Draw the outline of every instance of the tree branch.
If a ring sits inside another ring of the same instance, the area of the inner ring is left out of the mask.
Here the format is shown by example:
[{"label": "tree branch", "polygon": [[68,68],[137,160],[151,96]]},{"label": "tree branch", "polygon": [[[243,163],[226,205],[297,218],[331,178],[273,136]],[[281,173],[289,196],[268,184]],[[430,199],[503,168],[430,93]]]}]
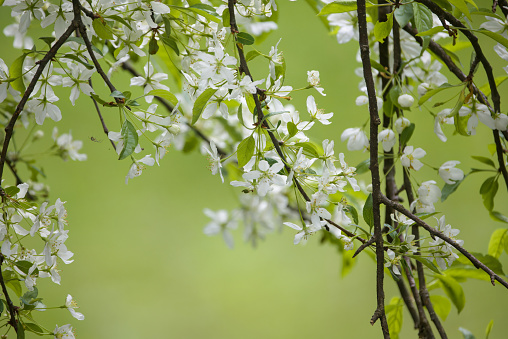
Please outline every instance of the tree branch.
[{"label": "tree branch", "polygon": [[456,249],[468,259],[476,268],[480,268],[484,271],[490,276],[492,285],[496,286],[495,285],[495,280],[496,280],[508,289],[508,283],[484,264],[471,254],[454,240],[445,235],[429,225],[406,209],[398,203],[390,200],[384,195],[380,195],[380,199],[382,203],[387,204],[391,206],[396,210],[403,214],[414,221],[418,225],[428,231],[431,235],[439,238],[443,240],[452,246]]},{"label": "tree branch", "polygon": [[377,308],[371,320],[372,325],[379,319],[381,320],[381,327],[384,338],[390,338],[389,331],[384,306],[384,260],[383,239],[381,227],[380,212],[380,205],[379,196],[381,196],[378,156],[378,126],[381,123],[379,117],[377,109],[377,102],[375,89],[370,62],[370,56],[366,17],[366,9],[365,0],[357,0],[358,25],[359,29],[359,44],[363,68],[363,75],[366,83],[369,101],[370,123],[370,167],[372,182],[373,194],[372,192],[373,202],[374,234],[376,245],[376,259],[377,271],[376,278],[377,300]]},{"label": "tree branch", "polygon": [[[7,290],[3,276],[0,271],[0,284],[7,303],[8,309],[9,314],[10,318],[8,322],[14,329],[17,334],[18,331],[18,323],[16,319],[17,309],[13,304],[7,291]],[[1,267],[5,258],[0,252],[0,267]],[[4,199],[6,198],[1,198]]]}]

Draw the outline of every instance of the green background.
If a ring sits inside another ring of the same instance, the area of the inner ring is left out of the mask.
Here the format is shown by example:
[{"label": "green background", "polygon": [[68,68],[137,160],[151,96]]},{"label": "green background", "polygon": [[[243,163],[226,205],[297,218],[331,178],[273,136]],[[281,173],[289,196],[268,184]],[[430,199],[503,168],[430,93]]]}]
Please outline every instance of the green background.
[{"label": "green background", "polygon": [[[130,165],[127,161],[119,161],[103,133],[91,101],[82,95],[73,108],[65,97],[69,92],[64,90],[59,103],[64,118],[57,124],[61,133],[71,130],[74,137],[83,140],[88,161],[81,163],[51,158],[41,159],[51,190],[51,202],[58,197],[67,202],[70,237],[66,244],[75,253],[73,265],[60,265],[62,280],[61,287],[39,278],[38,287],[47,306],[62,305],[68,292],[74,296],[86,321],[78,322],[65,310],[48,311],[37,315],[43,325],[72,323],[79,338],[325,338],[374,338],[382,336],[378,325],[370,326],[369,321],[375,309],[375,264],[367,255],[361,255],[351,273],[341,278],[341,259],[334,247],[318,245],[319,237],[312,237],[306,246],[293,246],[293,231],[286,229],[272,234],[255,249],[243,243],[241,229],[235,232],[235,248],[229,251],[220,237],[208,238],[201,231],[208,220],[202,213],[203,208],[233,209],[237,202],[237,191],[209,172],[206,158],[197,153],[183,155],[173,150],[161,161],[161,167],[148,168],[140,178],[135,178],[125,185],[124,178]],[[319,106],[335,113],[332,126],[313,128],[315,140],[335,139],[335,153],[344,152],[351,166],[365,159],[366,153],[347,151],[339,136],[345,128],[360,126],[365,122],[367,108],[355,106],[359,79],[352,71],[361,65],[355,61],[357,46],[355,42],[339,46],[304,1],[290,3],[280,2],[279,31],[268,38],[258,49],[265,52],[283,36],[279,46],[287,61],[287,84],[305,87],[307,70],[319,70],[326,97],[322,97],[314,91],[295,94],[292,102],[305,117],[307,95],[313,94]],[[505,338],[507,332],[508,290],[482,281],[469,281],[463,285],[466,295],[466,307],[459,316],[453,306],[445,326],[451,338],[461,338],[458,327],[466,327],[482,339],[489,320],[495,320],[491,338]],[[470,251],[486,253],[490,235],[494,230],[506,226],[490,219],[477,192],[486,175],[476,174],[467,179],[446,203],[436,205],[438,211],[447,211],[446,221],[462,231],[459,236]],[[461,160],[463,169],[482,166],[470,159],[470,155],[490,156],[486,145],[493,142],[490,132],[483,125],[475,138],[450,137],[448,143],[440,142],[432,131],[433,119],[426,111],[415,108],[407,117],[418,125],[411,144],[425,149],[428,155],[423,159],[436,168],[448,160]],[[11,39],[2,38],[2,57],[9,65],[16,56],[11,47]],[[508,214],[506,189],[501,185],[495,208]],[[256,59],[253,72],[255,79],[266,78],[267,65]],[[417,336],[406,310],[402,338]],[[391,278],[386,277],[386,303],[398,293]],[[104,110],[109,128],[118,132],[116,112]],[[420,182],[436,178],[432,170],[425,168],[415,174]],[[127,90],[128,77],[116,75],[112,78],[120,90]],[[2,22],[10,21],[8,10],[4,6],[0,10]],[[48,119],[43,128],[49,138],[54,123]],[[461,54],[466,70],[470,55]],[[495,66],[505,66],[494,54]],[[508,256],[504,253],[500,259],[506,266]],[[451,137],[453,128],[445,128],[445,133]],[[457,83],[453,76],[447,74],[450,83]],[[359,179],[369,184],[368,174]],[[506,84],[499,91],[506,94]],[[491,42],[484,43],[490,51]],[[485,79],[480,70],[478,78]],[[102,141],[93,143],[91,137]]]}]

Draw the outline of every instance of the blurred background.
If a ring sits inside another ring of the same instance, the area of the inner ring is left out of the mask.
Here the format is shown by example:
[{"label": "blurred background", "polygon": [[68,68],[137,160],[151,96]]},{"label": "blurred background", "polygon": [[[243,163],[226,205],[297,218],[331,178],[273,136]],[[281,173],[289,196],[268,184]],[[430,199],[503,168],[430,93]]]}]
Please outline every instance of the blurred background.
[{"label": "blurred background", "polygon": [[[243,243],[240,229],[235,234],[235,248],[229,251],[220,237],[209,238],[202,233],[208,219],[202,212],[203,208],[231,209],[237,206],[237,190],[209,173],[207,159],[197,152],[187,155],[171,150],[158,167],[148,168],[141,177],[124,182],[130,163],[118,160],[101,127],[91,101],[82,96],[73,108],[63,90],[59,104],[64,116],[58,127],[61,134],[71,130],[74,138],[83,140],[88,161],[81,163],[51,158],[41,159],[53,202],[59,197],[67,203],[70,237],[66,244],[75,254],[75,262],[62,268],[61,287],[40,279],[37,284],[47,306],[62,306],[68,292],[74,297],[86,319],[79,323],[65,309],[37,314],[43,325],[72,323],[78,338],[145,338],[149,337],[226,339],[235,338],[376,338],[381,336],[379,325],[370,326],[369,321],[375,309],[375,264],[368,255],[360,255],[354,268],[345,278],[341,276],[341,258],[335,248],[319,245],[319,237],[315,236],[304,246],[293,246],[294,232],[288,228],[270,235],[255,248]],[[360,93],[353,70],[361,65],[356,62],[356,42],[340,46],[304,1],[292,2],[280,1],[279,30],[257,48],[266,53],[282,37],[279,47],[284,53],[287,64],[287,84],[305,87],[308,70],[319,70],[326,97],[321,97],[314,91],[295,94],[292,103],[302,112],[306,112],[305,101],[307,95],[314,95],[319,106],[335,113],[330,127],[316,126],[312,134],[319,142],[326,138],[335,139],[335,153],[345,152],[350,166],[367,159],[367,153],[349,153],[339,137],[345,128],[362,126],[365,122],[367,108],[355,106],[355,99]],[[493,318],[494,325],[490,338],[505,338],[508,331],[508,291],[483,281],[469,281],[464,284],[467,305],[459,316],[453,306],[445,325],[450,338],[461,338],[459,327],[467,328],[482,339],[487,325]],[[489,218],[478,191],[487,174],[471,175],[446,202],[436,206],[439,211],[446,211],[446,221],[462,231],[459,236],[470,251],[486,253],[491,232],[506,226]],[[407,117],[418,125],[412,143],[427,150],[426,162],[436,167],[448,160],[461,160],[460,167],[467,173],[470,167],[482,167],[470,155],[490,156],[486,145],[493,142],[491,133],[481,125],[476,138],[452,137],[444,144],[432,132],[434,120],[427,112],[415,108]],[[0,55],[9,66],[16,57],[11,38],[1,37],[2,51]],[[508,200],[506,190],[501,186],[495,201],[496,209],[507,214]],[[409,316],[405,310],[402,338],[416,338]],[[399,294],[390,276],[386,277],[386,303]],[[498,70],[505,65],[492,51],[493,42],[481,40]],[[258,79],[266,77],[268,65],[254,61],[253,75]],[[435,172],[425,167],[415,175],[420,183],[435,178]],[[110,130],[118,131],[116,114],[103,109]],[[116,75],[112,78],[120,90],[126,90],[129,77]],[[48,138],[55,123],[48,119],[43,128]],[[0,22],[10,22],[8,10],[2,6]],[[470,55],[458,52],[467,68]],[[505,252],[500,259],[507,271],[508,257]],[[485,78],[480,70],[477,82],[482,86]],[[445,132],[450,137],[454,128],[446,125]],[[454,77],[445,72],[451,84],[457,83]],[[369,184],[368,174],[359,178]],[[500,93],[506,93],[506,84],[500,87]]]}]

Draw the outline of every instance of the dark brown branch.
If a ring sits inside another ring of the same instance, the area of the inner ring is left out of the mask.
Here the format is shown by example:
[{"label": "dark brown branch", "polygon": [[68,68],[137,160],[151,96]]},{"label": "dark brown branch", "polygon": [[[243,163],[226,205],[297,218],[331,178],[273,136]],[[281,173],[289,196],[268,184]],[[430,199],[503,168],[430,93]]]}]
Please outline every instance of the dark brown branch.
[{"label": "dark brown branch", "polygon": [[452,246],[456,249],[462,254],[477,268],[481,269],[486,272],[490,276],[492,285],[496,286],[495,285],[496,280],[500,283],[505,287],[508,288],[508,283],[499,276],[460,245],[454,240],[445,235],[429,225],[406,209],[398,203],[390,200],[385,196],[381,194],[380,199],[383,204],[388,204],[398,211],[414,221],[417,224],[429,232],[432,236],[437,237],[443,240]]},{"label": "dark brown branch", "polygon": [[496,146],[496,150],[499,166],[499,170],[502,174],[508,191],[508,173],[505,165],[503,148],[501,142],[498,130],[493,130],[493,135]]},{"label": "dark brown branch", "polygon": [[357,0],[358,25],[359,29],[359,44],[363,68],[363,74],[367,88],[369,102],[370,124],[370,167],[372,182],[372,186],[374,229],[374,234],[376,245],[376,262],[377,268],[376,279],[377,301],[377,307],[371,320],[371,324],[374,324],[379,318],[381,322],[381,327],[384,338],[390,338],[388,326],[384,306],[384,262],[383,237],[381,228],[380,211],[380,202],[379,198],[381,195],[378,156],[378,126],[381,122],[377,110],[377,102],[374,82],[370,62],[370,56],[366,16],[366,9],[365,0]]},{"label": "dark brown branch", "polygon": [[494,104],[494,112],[496,113],[500,112],[500,97],[493,73],[493,69],[484,54],[477,37],[462,24],[462,22],[449,13],[440,8],[437,4],[429,0],[414,0],[424,5],[439,17],[441,21],[446,20],[459,29],[468,39],[471,43],[476,54],[482,64],[487,76],[491,92],[491,96]]},{"label": "dark brown branch", "polygon": [[[90,97],[92,100],[99,117],[103,130],[111,144],[112,144],[114,150],[116,151],[116,146],[114,142],[114,141],[109,138],[109,130],[106,125],[104,120],[97,102],[91,95]],[[89,79],[89,83],[92,88],[92,83],[91,79]]]},{"label": "dark brown branch", "polygon": [[[0,283],[2,290],[3,293],[7,303],[8,309],[9,314],[10,318],[8,322],[14,329],[17,334],[18,330],[18,323],[16,319],[17,309],[13,304],[7,291],[4,279],[2,274],[0,274]],[[5,258],[0,252],[0,268],[3,263],[3,262]]]},{"label": "dark brown branch", "polygon": [[[448,68],[460,81],[465,82],[468,78],[462,71],[453,61],[440,45],[431,40],[429,45],[429,49],[443,61]],[[493,133],[496,146],[496,151],[499,165],[499,169],[502,174],[508,190],[508,173],[503,158],[503,149],[500,142],[498,133],[495,129]],[[478,89],[472,82],[469,88],[472,88],[475,95],[479,100],[482,103],[491,108],[491,106],[485,94]],[[422,40],[421,37],[416,36],[417,32],[409,24],[403,29],[413,36],[418,43],[422,44]],[[507,132],[508,131],[501,131],[506,138]]]},{"label": "dark brown branch", "polygon": [[[186,125],[195,132],[198,137],[199,137],[207,143],[210,144],[210,139],[197,128],[193,125],[186,122]],[[161,97],[155,96],[155,98],[161,105],[165,107],[170,114],[175,108],[166,100]],[[121,64],[122,69],[128,71],[131,75],[136,76],[141,76],[127,61]],[[218,153],[223,157],[227,155],[226,151],[218,147],[217,148]]]},{"label": "dark brown branch", "polygon": [[396,283],[400,294],[412,318],[414,324],[414,328],[417,329],[419,325],[419,319],[418,312],[414,306],[414,300],[409,293],[403,279],[398,279],[400,280],[396,280]]},{"label": "dark brown branch", "polygon": [[69,26],[59,39],[57,40],[43,58],[38,63],[39,65],[31,81],[16,108],[9,122],[5,128],[5,136],[2,151],[0,157],[0,182],[2,178],[8,149],[13,132],[14,125],[33,91],[37,82],[42,74],[45,67],[56,54],[59,49],[67,39],[71,35],[75,28],[76,21],[74,19]]}]

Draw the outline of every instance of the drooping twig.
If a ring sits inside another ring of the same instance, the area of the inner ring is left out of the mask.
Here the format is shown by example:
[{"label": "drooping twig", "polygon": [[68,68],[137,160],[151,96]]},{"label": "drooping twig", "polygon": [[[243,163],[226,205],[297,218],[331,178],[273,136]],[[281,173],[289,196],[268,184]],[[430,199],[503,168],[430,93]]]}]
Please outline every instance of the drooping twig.
[{"label": "drooping twig", "polygon": [[428,231],[431,235],[439,238],[443,240],[452,246],[462,254],[477,268],[481,269],[487,273],[490,277],[492,285],[496,286],[495,285],[496,280],[500,283],[505,287],[508,288],[508,283],[479,260],[460,245],[454,240],[445,235],[429,225],[399,204],[399,203],[390,200],[385,196],[381,194],[380,199],[382,203],[391,205],[393,208],[406,216],[412,220],[418,225]]},{"label": "drooping twig", "polygon": [[372,186],[374,230],[374,234],[376,245],[376,262],[377,268],[376,279],[377,301],[377,307],[371,320],[372,325],[380,318],[381,327],[384,338],[390,338],[388,326],[384,306],[384,260],[383,239],[381,227],[380,212],[380,205],[379,196],[381,195],[378,156],[378,126],[381,122],[377,110],[377,102],[375,89],[370,62],[368,34],[367,30],[366,11],[365,0],[357,0],[358,25],[359,29],[359,44],[363,68],[363,75],[366,83],[369,102],[370,122],[370,167],[372,182]]},{"label": "drooping twig", "polygon": [[[428,311],[431,319],[438,331],[442,339],[447,339],[447,335],[443,326],[442,325],[440,320],[435,311],[428,292],[426,285],[424,270],[423,265],[420,261],[416,261],[417,272],[418,276],[419,284],[419,290],[421,299]],[[403,171],[404,187],[406,187],[406,193],[408,200],[408,204],[411,205],[415,199],[413,194],[411,181],[410,180],[408,171]],[[413,225],[412,232],[415,237],[415,247],[420,248],[420,240],[419,228],[417,225]],[[421,253],[418,251],[414,254],[418,255]]]},{"label": "drooping twig", "polygon": [[[10,318],[8,323],[13,327],[17,334],[18,330],[18,323],[16,319],[17,310],[15,306],[13,304],[7,291],[7,290],[4,279],[2,274],[0,274],[0,283],[2,290],[3,293],[7,303],[8,309],[9,314]],[[3,263],[4,259],[4,255],[0,253],[0,268]]]},{"label": "drooping twig", "polygon": [[[453,61],[440,45],[431,40],[429,45],[429,49],[441,59],[452,73],[461,81],[463,82],[467,80],[467,76],[462,71]],[[504,156],[500,141],[498,132],[493,129],[493,135],[496,146],[496,151],[498,159],[499,169],[503,176],[506,185],[508,190],[508,172],[506,168],[505,163],[503,160]],[[475,95],[479,100],[482,103],[491,108],[491,106],[485,94],[480,91],[472,82],[471,87]],[[415,35],[418,33],[409,24],[404,27],[404,30],[413,36],[418,43],[422,44],[422,38]],[[506,131],[501,131],[506,138]]]},{"label": "drooping twig", "polygon": [[[198,137],[199,137],[207,143],[210,144],[210,139],[201,131],[193,125],[186,122],[186,125],[195,132]],[[128,71],[131,75],[136,76],[140,76],[140,74],[133,68],[131,64],[126,61],[121,64],[122,69]],[[175,108],[166,100],[160,97],[155,96],[155,98],[161,105],[165,107],[167,111],[171,113]],[[228,153],[216,145],[218,153],[222,156],[226,156]]]}]

